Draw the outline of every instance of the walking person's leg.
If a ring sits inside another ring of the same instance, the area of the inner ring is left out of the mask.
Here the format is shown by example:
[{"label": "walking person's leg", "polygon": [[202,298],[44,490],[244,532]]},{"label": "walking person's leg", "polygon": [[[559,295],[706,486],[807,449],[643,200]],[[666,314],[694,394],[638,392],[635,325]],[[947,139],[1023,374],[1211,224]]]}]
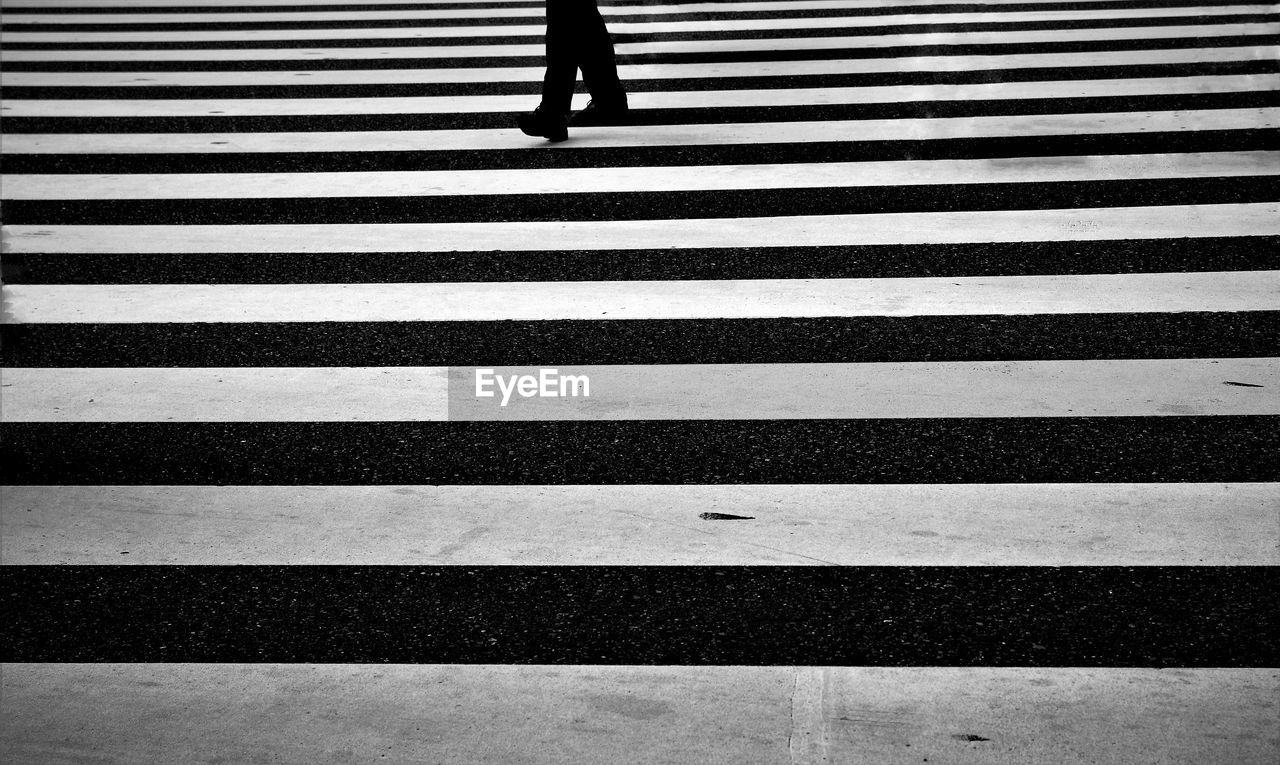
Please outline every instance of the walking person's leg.
[{"label": "walking person's leg", "polygon": [[592,98],[587,108],[573,117],[572,125],[591,125],[624,124],[628,117],[627,95],[618,75],[614,47],[604,21],[594,0],[568,0],[582,5],[578,13],[582,45],[579,61],[585,85]]},{"label": "walking person's leg", "polygon": [[546,0],[546,72],[544,76],[541,102],[534,112],[518,116],[518,125],[526,135],[545,137],[555,142],[567,139],[567,122],[578,69],[579,24],[575,16],[577,0]]},{"label": "walking person's leg", "polygon": [[546,60],[548,66],[544,76],[541,102],[534,112],[520,115],[517,122],[524,133],[558,142],[567,138],[567,124],[578,68],[582,70],[585,83],[593,101],[573,119],[576,125],[624,124],[627,113],[626,93],[618,77],[613,45],[595,0],[547,0]]}]

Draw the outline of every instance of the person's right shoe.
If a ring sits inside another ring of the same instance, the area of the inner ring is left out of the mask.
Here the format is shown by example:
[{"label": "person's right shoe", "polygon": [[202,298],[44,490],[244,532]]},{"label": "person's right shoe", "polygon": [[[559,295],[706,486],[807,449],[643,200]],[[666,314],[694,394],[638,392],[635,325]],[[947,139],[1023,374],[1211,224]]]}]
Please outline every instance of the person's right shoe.
[{"label": "person's right shoe", "polygon": [[539,106],[532,112],[518,115],[517,123],[521,131],[528,136],[543,137],[553,142],[558,142],[566,140],[568,136],[567,127],[568,122],[567,115],[551,113]]},{"label": "person's right shoe", "polygon": [[609,103],[597,103],[594,99],[581,111],[573,115],[569,123],[576,127],[617,126],[632,124],[631,114],[625,98],[620,101]]}]

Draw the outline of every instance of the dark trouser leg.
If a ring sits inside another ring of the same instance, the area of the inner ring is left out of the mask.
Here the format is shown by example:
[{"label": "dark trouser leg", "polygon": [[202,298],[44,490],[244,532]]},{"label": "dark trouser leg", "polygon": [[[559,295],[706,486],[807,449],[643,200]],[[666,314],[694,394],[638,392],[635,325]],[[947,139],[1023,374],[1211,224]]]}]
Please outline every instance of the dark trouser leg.
[{"label": "dark trouser leg", "polygon": [[598,10],[595,0],[579,0],[585,6],[581,14],[582,24],[582,52],[579,62],[585,85],[593,100],[602,105],[619,105],[625,103],[626,94],[618,75],[613,44],[602,17]]},{"label": "dark trouser leg", "polygon": [[544,79],[542,105],[544,109],[559,113],[569,112],[578,68],[582,70],[585,83],[593,98],[610,104],[625,99],[625,93],[618,77],[612,42],[594,0],[547,0],[547,22],[546,45],[547,70]]},{"label": "dark trouser leg", "polygon": [[546,111],[559,114],[569,113],[578,67],[578,35],[575,28],[575,0],[547,0],[546,7],[547,28],[546,33],[546,54],[547,68],[544,78],[541,107]]}]

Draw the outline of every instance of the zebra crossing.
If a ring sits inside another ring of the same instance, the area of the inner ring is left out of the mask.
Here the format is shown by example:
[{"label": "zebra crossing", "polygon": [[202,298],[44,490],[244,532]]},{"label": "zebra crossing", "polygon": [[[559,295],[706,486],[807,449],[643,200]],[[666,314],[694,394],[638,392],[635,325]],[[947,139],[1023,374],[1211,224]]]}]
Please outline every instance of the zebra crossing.
[{"label": "zebra crossing", "polygon": [[[542,73],[542,2],[522,0],[0,0],[0,180],[4,281],[0,294],[1,568],[6,590],[0,730],[21,761],[558,762],[1272,762],[1276,756],[1280,375],[1280,13],[1274,4],[1219,0],[758,0],[604,0],[636,125],[577,129],[556,145],[519,134],[513,116],[536,105]],[[486,403],[472,394],[475,370],[554,369],[590,376],[591,397]]]}]

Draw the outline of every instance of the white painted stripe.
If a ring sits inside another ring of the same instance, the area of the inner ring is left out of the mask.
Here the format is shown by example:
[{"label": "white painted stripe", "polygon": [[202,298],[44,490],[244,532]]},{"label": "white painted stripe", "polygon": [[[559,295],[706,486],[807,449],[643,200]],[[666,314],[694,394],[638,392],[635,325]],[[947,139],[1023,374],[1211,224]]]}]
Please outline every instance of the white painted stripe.
[{"label": "white painted stripe", "polygon": [[[540,7],[506,7],[492,8],[335,11],[273,11],[269,12],[195,11],[172,13],[131,13],[124,11],[106,14],[26,14],[10,19],[8,23],[60,25],[83,24],[150,24],[345,21],[357,23],[384,20],[440,20],[451,19],[544,18],[546,12]],[[846,3],[838,2],[707,3],[642,6],[599,6],[603,16],[665,16],[674,14],[776,12],[780,15],[772,20],[784,19],[786,13],[815,9],[849,10],[851,15],[843,18],[877,18],[860,16]],[[1195,8],[1144,8],[1055,11],[1033,11],[1029,13],[1050,14],[1055,18],[1121,18],[1199,15],[1216,6]],[[1241,3],[1227,7],[1233,13],[1263,13],[1276,11],[1273,5]],[[923,17],[930,20],[947,16],[961,16],[969,20],[978,17],[978,13],[928,14],[925,7],[918,14],[887,16],[895,19]],[[896,3],[881,2],[877,7],[885,8],[899,7]],[[999,8],[992,8],[987,14],[997,13]]]},{"label": "white painted stripe", "polygon": [[[338,763],[350,752],[381,753],[408,762],[465,762],[477,765],[582,765],[619,759],[650,763],[778,763],[869,762],[892,765],[933,761],[1002,765],[1059,762],[1066,747],[1073,761],[1097,763],[1220,763],[1268,765],[1275,761],[1274,701],[1280,689],[1275,669],[944,667],[625,666],[431,665],[423,664],[37,663],[5,665],[7,742],[15,760],[34,763],[98,759],[110,762],[180,761],[196,750],[216,761],[238,762],[260,753],[287,762]],[[971,732],[993,740],[974,743],[962,739]]]},{"label": "white painted stripe", "polygon": [[[992,211],[636,221],[551,222],[505,222],[466,224],[359,224],[148,226],[7,226],[9,252],[108,254],[112,253],[335,252],[507,251],[515,253],[549,248],[598,251],[661,248],[700,248],[1031,241],[1092,241],[1108,239],[1152,239],[1280,234],[1280,203],[1189,205],[1013,211]],[[11,298],[16,285],[6,289]]]},{"label": "white painted stripe", "polygon": [[[1173,565],[1276,565],[1280,484],[1078,484],[561,486],[175,487],[0,487],[3,528],[0,553],[7,565],[91,564],[624,565]],[[710,523],[697,517],[708,511],[750,516],[750,521]]]},{"label": "white painted stripe", "polygon": [[612,167],[604,174],[597,168],[568,168],[512,170],[355,172],[88,175],[15,175],[5,177],[3,196],[9,199],[81,199],[316,198],[386,196],[420,196],[691,191],[830,187],[835,188],[953,184],[1009,183],[1280,175],[1280,152],[1217,152],[1211,153],[1010,158],[971,160],[891,161],[655,167]]},{"label": "white painted stripe", "polygon": [[[748,123],[646,126],[642,133],[627,127],[575,130],[573,141],[548,146],[546,150],[563,151],[602,147],[826,142],[837,141],[922,140],[976,137],[1068,135],[1280,128],[1280,108],[1049,115],[1020,115],[952,118],[789,122],[780,134],[775,123]],[[512,130],[440,130],[436,131],[366,131],[332,132],[113,134],[6,134],[0,148],[3,154],[180,153],[427,151],[470,149],[504,149],[512,147]]]},{"label": "white painted stripe", "polygon": [[1009,158],[961,160],[883,161],[654,167],[567,168],[440,171],[328,172],[84,175],[3,175],[2,198],[16,200],[218,199],[378,197],[746,190],[767,189],[883,187],[946,184],[1021,183],[1280,175],[1280,151]]},{"label": "white painted stripe", "polygon": [[9,285],[3,324],[46,323],[418,321],[583,320],[975,315],[1275,310],[1280,307],[1280,271],[1035,276],[761,280],[500,283],[233,285]]},{"label": "white painted stripe", "polygon": [[[445,367],[330,368],[18,368],[5,370],[3,422],[197,422],[530,420],[687,420],[1216,415],[1280,415],[1280,359],[1231,359],[882,363],[839,364],[645,365],[556,367],[556,373],[588,378],[588,396],[538,399],[513,395],[505,407],[499,399],[474,397],[475,369],[454,369],[453,390],[448,390]],[[493,372],[504,377],[539,373],[537,367],[501,368]],[[1264,387],[1224,386],[1226,380]]]},{"label": "white painted stripe", "polygon": [[[525,375],[541,381],[545,367],[502,367],[485,374],[492,397],[476,397],[478,373],[473,367],[450,370],[449,420],[516,421],[573,420],[747,420],[899,418],[941,418],[1211,415],[1280,415],[1280,359],[1230,359],[1222,360],[1054,361],[991,363],[795,364],[571,366],[545,371],[556,397],[525,397],[510,393],[505,403],[493,375],[509,380]],[[578,379],[576,392],[567,382],[561,397],[557,387],[562,375]],[[1226,381],[1265,387],[1225,386]],[[127,399],[115,411],[128,412]],[[93,387],[86,386],[75,392],[91,393]],[[61,383],[48,379],[55,390]]]},{"label": "white painted stripe", "polygon": [[[612,22],[608,30],[614,35],[667,33],[738,32],[791,29],[872,29],[888,26],[923,24],[963,24],[1017,22],[1064,22],[1088,20],[1139,19],[1155,16],[1202,19],[1228,15],[1276,13],[1273,5],[1236,5],[1228,6],[1159,9],[1158,14],[1149,9],[1133,9],[927,14],[696,21]],[[62,43],[257,40],[297,40],[439,38],[542,36],[546,30],[543,24],[529,25],[466,26],[319,29],[239,30],[196,31],[186,30],[135,32],[11,32],[0,34],[0,43]]]},{"label": "white painted stripe", "polygon": [[447,419],[447,369],[438,367],[381,367],[273,368],[196,368],[4,369],[4,407],[0,417],[5,422],[91,422],[367,421],[442,421]]},{"label": "white painted stripe", "polygon": [[[1096,41],[1189,38],[1274,34],[1280,33],[1280,24],[1251,23],[1066,30],[1035,30],[992,32],[960,32],[890,35],[866,37],[796,37],[792,38],[668,41],[615,43],[617,55],[664,53],[781,50],[822,50],[852,48],[872,49],[901,46],[938,46],[1076,41]],[[244,49],[5,51],[7,61],[105,61],[278,60],[420,58],[455,58],[541,56],[546,52],[542,44],[458,46]]]},{"label": "white painted stripe", "polygon": [[[1280,88],[1280,74],[1089,80],[938,85],[710,91],[650,92],[628,94],[633,109],[738,107],[795,105],[805,106],[875,103],[903,103],[925,101],[1039,99],[1267,91]],[[129,117],[334,115],[367,114],[486,113],[527,111],[533,104],[527,95],[372,98],[62,100],[9,101],[2,109],[7,117]]]},{"label": "white painted stripe", "polygon": [[[1274,60],[1280,50],[1267,46],[1196,49],[1032,54],[997,56],[952,56],[774,62],[743,62],[712,64],[659,64],[619,66],[619,75],[624,82],[645,79],[686,79],[915,72],[966,72],[988,70],[998,71],[1058,67],[1134,66],[1154,64],[1210,63]],[[0,73],[0,87],[188,87],[293,85],[297,86],[451,83],[541,82],[546,68],[539,67],[259,71],[124,72],[26,72]]]}]

